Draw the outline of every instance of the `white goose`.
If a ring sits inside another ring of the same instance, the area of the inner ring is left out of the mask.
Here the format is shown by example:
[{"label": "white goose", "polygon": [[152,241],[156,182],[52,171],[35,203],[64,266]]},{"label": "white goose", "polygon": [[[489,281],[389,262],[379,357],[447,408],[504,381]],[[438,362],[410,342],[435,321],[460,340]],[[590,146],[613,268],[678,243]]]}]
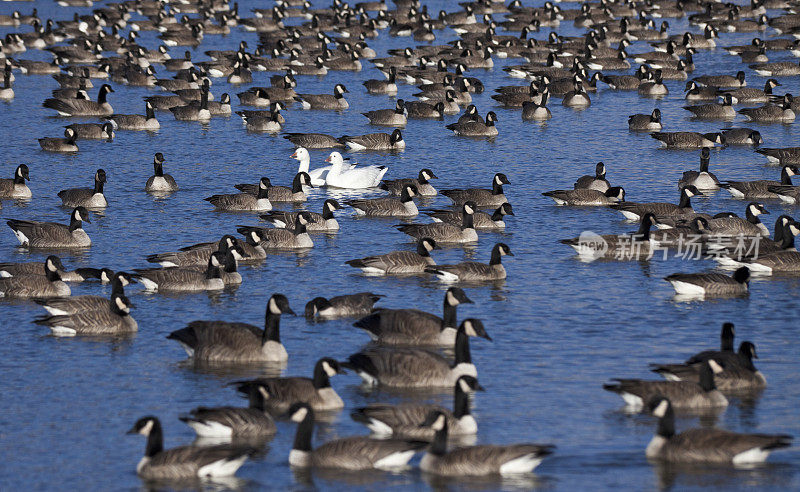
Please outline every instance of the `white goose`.
[{"label": "white goose", "polygon": [[[307,149],[303,147],[298,147],[291,157],[299,161],[298,173],[305,172],[310,175],[312,187],[313,186],[317,187],[326,185],[326,177],[332,166],[327,166],[311,170],[310,169],[310,155]],[[355,164],[346,163],[349,165],[349,169],[355,168]]]},{"label": "white goose", "polygon": [[339,188],[358,189],[377,187],[388,168],[384,166],[369,166],[357,168],[344,169],[344,160],[339,152],[333,151],[325,161],[332,163],[325,179],[326,186]]}]

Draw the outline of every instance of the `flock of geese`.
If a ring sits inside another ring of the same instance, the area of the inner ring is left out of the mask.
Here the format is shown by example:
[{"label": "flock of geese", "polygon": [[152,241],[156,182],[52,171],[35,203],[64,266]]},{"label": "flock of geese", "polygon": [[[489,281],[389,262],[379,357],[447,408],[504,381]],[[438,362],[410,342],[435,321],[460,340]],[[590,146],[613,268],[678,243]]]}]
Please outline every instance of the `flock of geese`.
[{"label": "flock of geese", "polygon": [[[0,296],[34,300],[49,313],[35,321],[60,336],[129,334],[138,330],[125,289],[135,281],[151,292],[217,291],[243,282],[237,265],[260,262],[272,252],[313,248],[312,233],[339,230],[334,211],[349,206],[357,216],[409,218],[426,215],[432,222],[399,224],[396,229],[414,239],[417,248],[351,259],[347,264],[370,275],[432,275],[444,282],[491,282],[506,278],[502,256],[514,256],[506,243],[495,244],[488,263],[437,264],[430,254],[441,245],[476,243],[479,231],[503,231],[514,212],[503,190],[510,180],[498,171],[487,188],[436,190],[430,182],[438,177],[427,167],[411,178],[388,180],[386,166],[360,166],[342,157],[345,151],[405,149],[402,129],[414,119],[461,115],[445,128],[460,136],[493,138],[499,135],[495,111],[481,117],[470,96],[485,89],[479,78],[465,75],[468,70],[493,67],[493,58],[518,58],[526,62],[502,68],[509,77],[529,80],[529,84],[497,87],[492,98],[502,107],[519,109],[523,120],[545,121],[553,116],[547,106],[552,97],[573,108],[589,108],[600,81],[614,90],[634,90],[643,97],[666,97],[665,80],[687,80],[686,101],[703,103],[685,107],[698,119],[731,121],[738,113],[755,122],[792,123],[799,106],[793,95],[772,92],[800,74],[798,63],[768,61],[767,50],[800,54],[800,45],[790,37],[754,38],[752,44],[725,48],[766,81],[763,90],[746,86],[746,73],[694,76],[694,53],[717,46],[720,31],[800,35],[796,2],[780,0],[755,1],[748,6],[696,1],[592,2],[570,10],[546,1],[540,8],[482,0],[434,16],[416,0],[396,0],[393,10],[382,0],[315,8],[307,1],[281,0],[247,18],[223,0],[168,2],[130,0],[95,9],[92,14],[55,21],[17,13],[0,17],[0,26],[33,25],[33,32],[9,33],[0,44],[4,67],[3,101],[13,100],[14,74],[50,74],[61,86],[41,105],[63,117],[96,117],[101,121],[66,125],[64,138],[39,138],[43,151],[78,152],[79,139],[113,140],[117,131],[160,129],[157,113],[183,121],[204,121],[233,114],[230,94],[212,95],[211,80],[223,78],[233,85],[253,83],[253,71],[275,72],[269,87],[252,87],[238,94],[242,122],[249,131],[282,132],[290,104],[305,110],[346,110],[348,89],[339,82],[326,95],[297,92],[297,77],[339,70],[359,71],[368,59],[386,78],[362,83],[369,94],[395,96],[398,82],[418,85],[417,101],[397,100],[394,107],[362,113],[372,125],[395,127],[389,132],[339,136],[320,133],[284,133],[300,166],[290,186],[274,185],[267,176],[205,198],[216,210],[254,212],[273,227],[243,225],[220,239],[146,257],[151,266],[130,273],[84,267],[69,272],[55,254],[40,263],[0,263]],[[147,437],[146,452],[136,469],[143,480],[231,476],[277,432],[273,417],[284,416],[298,423],[289,465],[354,470],[403,468],[420,451],[422,471],[443,476],[527,474],[555,450],[553,444],[457,445],[459,437],[477,433],[477,422],[470,412],[469,395],[482,389],[470,351],[470,338],[491,339],[480,319],[456,320],[457,305],[473,302],[459,286],[445,291],[442,317],[418,310],[374,308],[382,296],[367,292],[309,300],[303,313],[309,318],[353,317],[374,343],[343,361],[325,357],[318,360],[311,377],[269,377],[232,383],[250,401],[247,407],[196,408],[180,418],[202,437],[226,440],[230,443],[164,449],[162,425],[154,415],[140,418],[130,431]],[[648,132],[665,147],[702,150],[700,168],[682,174],[679,203],[629,202],[623,187],[610,185],[603,162],[568,189],[545,192],[559,205],[609,207],[641,225],[634,235],[601,235],[602,249],[582,238],[562,240],[587,258],[648,259],[660,248],[678,248],[686,235],[699,236],[700,248],[735,273],[673,274],[666,278],[679,294],[718,296],[745,294],[751,272],[800,273],[800,255],[794,247],[800,224],[787,214],[777,218],[773,238],[758,217],[768,212],[760,200],[776,199],[798,204],[800,189],[790,181],[798,172],[800,148],[760,148],[756,151],[782,166],[780,181],[722,181],[709,171],[710,148],[719,145],[759,145],[764,142],[756,129],[732,128],[721,133],[663,132],[660,110],[630,116],[629,129]],[[603,387],[622,396],[628,405],[658,417],[658,431],[646,450],[647,457],[671,462],[748,464],[764,461],[771,451],[791,445],[790,435],[737,434],[712,428],[675,432],[674,412],[726,407],[726,391],[764,388],[766,380],[753,364],[755,344],[746,341],[734,353],[732,324],[724,325],[720,351],[704,351],[681,364],[660,364],[652,369],[667,381],[619,379]],[[280,316],[294,313],[286,296],[275,292],[267,302],[263,327],[240,322],[197,320],[169,334],[195,363],[246,365],[269,363],[285,364],[290,356],[280,339]],[[315,413],[345,408],[329,379],[351,369],[368,385],[410,389],[444,388],[455,392],[453,409],[423,403],[373,404],[351,411],[375,436],[352,436],[312,446]],[[68,224],[15,219],[6,221],[22,247],[40,251],[87,248],[92,240],[82,226],[90,221],[89,211],[106,208],[106,170],[97,169],[91,187],[62,190],[56,194],[70,212]],[[258,33],[258,46],[252,53],[244,40],[236,51],[207,50],[208,61],[169,57],[169,47],[196,47],[234,29]],[[321,212],[275,210],[275,205],[304,203],[311,187],[386,190],[385,197],[324,201]],[[734,213],[695,213],[690,199],[720,187],[747,202],[743,218]],[[162,88],[166,94],[146,97],[143,114],[115,114],[112,84]],[[31,199],[29,166],[20,163],[11,179],[0,180],[1,199]],[[180,185],[164,171],[165,155],[153,155],[153,174],[144,185],[147,192],[176,192]],[[366,42],[383,32],[429,44],[392,50],[381,59]],[[72,296],[68,283],[92,279],[111,284],[111,297]],[[584,36],[535,38],[532,33],[570,21],[588,31]],[[440,195],[451,199],[454,209],[418,210],[415,198]],[[703,33],[670,34],[666,18],[685,17]],[[138,43],[140,31],[157,31],[163,45],[152,50]],[[328,166],[312,169],[308,149],[329,149]],[[53,63],[20,59],[26,49],[46,50],[54,56]],[[441,29],[452,29],[460,38],[447,45],[432,44]],[[627,53],[636,41],[651,42],[654,52]],[[94,81],[103,81],[94,100],[88,96]],[[86,5],[86,0],[63,0],[63,6]],[[157,79],[156,65],[174,76]],[[762,106],[734,110],[734,106],[748,103]],[[740,242],[720,243],[718,238],[736,238]],[[632,76],[630,60],[640,64]]]}]

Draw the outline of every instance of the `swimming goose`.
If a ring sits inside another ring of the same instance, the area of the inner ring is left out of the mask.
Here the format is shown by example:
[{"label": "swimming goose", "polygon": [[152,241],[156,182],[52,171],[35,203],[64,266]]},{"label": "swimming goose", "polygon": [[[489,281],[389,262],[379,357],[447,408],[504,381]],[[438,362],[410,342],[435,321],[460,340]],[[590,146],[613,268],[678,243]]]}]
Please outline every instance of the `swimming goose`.
[{"label": "swimming goose", "polygon": [[336,84],[332,94],[298,94],[294,96],[294,100],[300,102],[303,109],[338,110],[343,110],[348,108],[349,104],[344,98],[343,94],[349,92],[343,84]]},{"label": "swimming goose", "polygon": [[261,88],[257,88],[254,90],[250,90],[237,94],[238,97],[242,106],[251,106],[261,108],[266,108],[270,106],[271,102],[266,91]]},{"label": "swimming goose", "polygon": [[312,378],[302,377],[277,377],[261,378],[233,383],[239,392],[249,394],[253,387],[263,387],[269,396],[265,402],[266,409],[274,414],[285,413],[291,406],[300,403],[306,403],[316,411],[329,411],[344,408],[344,402],[330,385],[330,378],[346,372],[336,360],[326,357],[318,360],[315,364]]},{"label": "swimming goose", "polygon": [[757,146],[763,143],[763,139],[760,132],[747,128],[730,128],[722,131],[722,134],[725,140],[725,145],[746,145]]},{"label": "swimming goose", "polygon": [[742,199],[773,199],[780,197],[769,189],[770,186],[777,186],[782,185],[793,186],[791,177],[800,174],[800,169],[795,165],[786,165],[782,167],[780,181],[768,180],[740,181],[727,181],[720,185],[729,192],[733,198]]},{"label": "swimming goose", "polygon": [[218,251],[224,254],[230,248],[235,247],[238,243],[238,239],[230,235],[226,235],[216,242],[205,242],[181,248],[176,252],[172,252],[148,255],[145,259],[151,263],[158,263],[163,267],[188,266],[207,265],[212,253]]},{"label": "swimming goose", "polygon": [[[38,299],[34,301],[40,305],[51,315],[69,315],[95,311],[111,311],[112,305],[107,297],[88,295],[81,296],[62,297],[47,299]],[[112,273],[110,282],[112,287],[111,296],[117,295],[124,296],[124,287],[135,281],[130,274],[123,272]]]},{"label": "swimming goose", "polygon": [[287,250],[311,248],[314,244],[307,231],[307,226],[311,221],[311,217],[309,213],[305,211],[300,211],[296,217],[293,229],[281,228],[270,229],[250,226],[236,226],[239,233],[247,235],[254,231],[258,233],[262,240],[262,247],[266,250]]},{"label": "swimming goose", "polygon": [[639,85],[637,89],[638,94],[642,96],[658,98],[668,95],[669,91],[667,87],[663,82],[663,73],[661,69],[657,69],[653,75],[652,80],[643,80]]},{"label": "swimming goose", "polygon": [[150,103],[156,110],[163,110],[165,111],[175,107],[183,106],[185,102],[179,95],[155,95],[144,98],[145,101]]},{"label": "swimming goose", "polygon": [[454,344],[457,328],[457,306],[463,303],[474,303],[466,295],[462,288],[455,287],[449,287],[444,296],[443,307],[443,314],[441,318],[435,315],[415,309],[391,309],[381,308],[375,309],[373,313],[359,320],[353,326],[366,330],[372,339],[382,345],[397,346],[436,345],[450,346]]},{"label": "swimming goose", "polygon": [[274,420],[266,413],[265,401],[269,399],[269,395],[264,387],[254,386],[250,389],[248,408],[226,406],[222,407],[198,407],[192,410],[187,415],[183,415],[178,418],[185,423],[195,431],[198,437],[235,439],[263,439],[273,436],[277,431]]},{"label": "swimming goose", "polygon": [[576,108],[585,108],[591,106],[591,100],[582,83],[575,83],[573,90],[566,93],[562,100],[562,105],[564,106]]},{"label": "swimming goose", "polygon": [[344,135],[338,139],[339,143],[345,146],[350,150],[354,151],[371,150],[400,150],[405,149],[406,145],[401,132],[399,129],[395,129],[391,134],[381,133],[374,133],[358,136],[352,136]]},{"label": "swimming goose", "polygon": [[3,87],[0,90],[0,100],[7,101],[14,99],[15,95],[12,87],[11,86],[12,79],[11,68],[11,64],[7,62],[4,69]]},{"label": "swimming goose", "polygon": [[472,476],[501,475],[505,476],[529,473],[540,464],[543,458],[553,453],[554,446],[549,444],[525,444],[468,446],[447,450],[448,420],[446,413],[434,409],[428,415],[422,425],[429,427],[435,431],[433,442],[420,462],[420,470],[435,475],[457,477]]},{"label": "swimming goose", "polygon": [[163,172],[163,163],[165,162],[165,158],[161,152],[157,152],[154,156],[153,164],[154,168],[154,175],[148,179],[145,187],[145,191],[150,192],[170,192],[177,191],[179,188],[174,178],[170,175]]},{"label": "swimming goose", "polygon": [[[310,156],[307,149],[299,146],[291,156],[293,158],[299,161],[298,173],[303,172],[307,173],[311,179],[311,184],[314,186],[324,186],[327,175],[331,168],[331,166],[326,166],[312,170],[309,169],[310,165]],[[348,164],[345,169],[351,169],[355,168],[355,164]]]},{"label": "swimming goose", "polygon": [[462,221],[460,227],[446,222],[436,222],[429,224],[401,224],[394,226],[400,231],[417,239],[421,239],[427,237],[434,239],[438,244],[458,244],[469,243],[477,241],[478,237],[474,227],[474,214],[477,208],[474,201],[467,201],[462,206]]},{"label": "swimming goose", "polygon": [[[752,358],[757,358],[755,347],[752,342],[746,341],[741,343],[738,352],[724,352],[719,354],[725,365],[722,371],[715,375],[716,384],[721,391],[746,391],[763,388],[767,386],[766,377],[754,366]],[[680,381],[695,382],[699,380],[701,363],[681,364],[651,364],[651,370],[661,375],[669,381]]]},{"label": "swimming goose", "polygon": [[0,199],[19,199],[30,198],[32,195],[31,191],[25,183],[26,180],[30,181],[29,172],[29,167],[25,164],[19,164],[15,170],[13,178],[4,178],[0,179]]},{"label": "swimming goose", "polygon": [[690,357],[686,360],[686,364],[697,364],[713,358],[724,362],[728,356],[734,353],[735,328],[733,323],[727,322],[722,325],[720,333],[720,350],[708,350],[700,352]]},{"label": "swimming goose", "polygon": [[733,104],[750,103],[765,103],[770,101],[770,97],[774,88],[781,85],[774,79],[768,79],[763,90],[755,88],[744,87],[733,89],[724,89],[720,91],[721,95],[727,94],[731,95]]},{"label": "swimming goose", "polygon": [[64,248],[78,248],[90,246],[91,240],[82,227],[83,222],[90,222],[88,212],[83,206],[76,208],[70,213],[70,225],[48,222],[41,222],[12,219],[7,221],[22,246],[32,248],[49,248],[53,249]]},{"label": "swimming goose", "polygon": [[[222,260],[220,262],[220,276],[225,286],[236,285],[240,285],[242,282],[241,274],[237,272],[238,266],[238,260],[244,258],[245,253],[241,242],[233,247],[229,248],[222,256]],[[188,267],[188,269],[193,269],[199,272],[205,272],[205,270],[198,266],[192,267]]]},{"label": "swimming goose", "polygon": [[785,148],[764,148],[756,149],[756,152],[765,156],[770,163],[780,163],[785,165],[790,164],[800,164],[800,147],[787,147]]},{"label": "swimming goose", "polygon": [[670,216],[690,214],[694,213],[691,204],[691,198],[695,196],[702,196],[703,194],[693,185],[682,187],[679,204],[675,204],[663,202],[644,203],[628,202],[621,202],[610,205],[610,208],[617,210],[623,214],[627,220],[639,220],[645,213],[652,213],[657,216]]},{"label": "swimming goose", "polygon": [[221,269],[224,264],[227,253],[217,251],[210,254],[206,270],[202,271],[192,267],[170,267],[159,269],[136,269],[135,277],[139,280],[147,291],[154,292],[162,291],[187,292],[195,292],[207,290],[222,290],[225,286]]},{"label": "swimming goose", "polygon": [[769,231],[765,225],[760,221],[759,216],[765,214],[770,214],[761,203],[753,202],[746,206],[745,219],[736,216],[730,217],[717,217],[709,219],[707,223],[710,233],[716,236],[769,236]]},{"label": "swimming goose", "polygon": [[445,102],[439,101],[434,104],[430,104],[422,101],[410,101],[405,104],[407,114],[407,118],[426,119],[442,119],[445,113]]},{"label": "swimming goose", "polygon": [[591,189],[603,192],[607,191],[611,185],[606,178],[607,169],[603,162],[598,162],[596,165],[595,175],[585,175],[578,178],[574,184],[574,189]]},{"label": "swimming goose", "polygon": [[437,193],[436,189],[429,183],[429,180],[438,178],[429,168],[424,168],[420,170],[417,178],[405,178],[393,180],[385,180],[378,186],[382,189],[390,192],[390,194],[398,196],[403,194],[407,185],[413,185],[416,189],[416,193],[420,196],[435,196]]},{"label": "swimming goose", "polygon": [[387,166],[370,166],[351,168],[345,168],[344,160],[339,152],[333,151],[326,160],[332,165],[325,176],[325,182],[326,186],[331,187],[351,189],[359,189],[377,187],[380,183],[381,179],[388,170]]},{"label": "swimming goose", "polygon": [[110,301],[106,301],[109,306],[105,309],[78,312],[73,314],[57,315],[52,315],[34,320],[35,324],[47,326],[55,336],[66,336],[87,335],[91,336],[110,335],[127,335],[135,332],[139,329],[136,322],[130,315],[130,309],[132,305],[127,297],[120,293],[113,293]]},{"label": "swimming goose", "polygon": [[182,446],[166,450],[163,446],[163,433],[160,421],[154,415],[140,418],[127,433],[132,434],[140,434],[147,437],[147,443],[144,456],[137,465],[137,475],[146,480],[181,480],[232,476],[252,454],[259,450],[245,446],[226,444],[200,447],[196,446]]},{"label": "swimming goose", "polygon": [[549,99],[549,93],[543,93],[540,103],[527,101],[522,103],[522,109],[521,116],[524,121],[534,120],[535,121],[545,121],[552,118],[552,113],[546,105]]},{"label": "swimming goose", "polygon": [[746,87],[745,72],[739,70],[735,76],[729,75],[707,75],[693,78],[692,80],[698,84],[704,86],[710,86],[720,88],[733,88]]},{"label": "swimming goose", "polygon": [[714,119],[731,120],[735,118],[736,112],[732,106],[732,98],[730,94],[726,94],[722,96],[724,101],[720,104],[716,103],[691,106],[684,106],[683,109],[692,112],[695,118],[700,119]]},{"label": "swimming goose", "polygon": [[783,202],[791,204],[796,204],[800,203],[800,186],[788,185],[772,185],[768,187],[768,191],[777,195],[781,200]]},{"label": "swimming goose", "polygon": [[424,272],[425,267],[436,264],[430,256],[430,252],[438,248],[435,240],[425,237],[418,240],[416,246],[416,251],[394,251],[386,254],[370,256],[359,259],[347,260],[345,264],[361,269],[363,273],[378,275],[385,275],[389,274],[402,275],[419,274]]},{"label": "swimming goose", "polygon": [[380,94],[392,95],[396,95],[398,91],[396,83],[396,78],[397,70],[395,66],[389,67],[388,80],[380,80],[372,79],[362,82],[369,94],[382,95]]},{"label": "swimming goose", "polygon": [[[224,117],[231,116],[232,112],[229,93],[222,93],[219,101],[211,101],[207,102],[207,108],[211,116],[219,116]],[[194,100],[189,102],[189,106],[199,109],[202,105],[202,101]],[[279,118],[282,119],[279,112],[278,113]]]},{"label": "swimming goose", "polygon": [[792,439],[790,435],[744,434],[711,428],[693,428],[676,435],[673,409],[669,399],[660,397],[652,399],[648,404],[650,412],[659,419],[657,431],[645,450],[645,455],[650,459],[678,463],[702,463],[731,464],[738,466],[764,462],[773,450],[789,447]]},{"label": "swimming goose", "polygon": [[[111,282],[113,273],[110,269],[82,268],[77,268],[72,271],[67,271],[63,269],[57,269],[59,275],[64,282],[83,282],[90,279],[99,279],[103,284]],[[8,262],[0,263],[0,278],[5,277],[11,277],[19,275],[45,275],[41,267],[41,263],[37,261],[16,263]]]},{"label": "swimming goose", "polygon": [[[512,205],[506,202],[501,205],[491,214],[481,211],[476,211],[473,215],[473,223],[476,230],[485,230],[501,231],[505,229],[504,216],[509,215],[514,216]],[[450,210],[434,210],[424,212],[435,222],[446,222],[455,225],[461,224],[462,220],[461,213]]]},{"label": "swimming goose", "polygon": [[385,403],[372,403],[351,412],[351,418],[366,425],[375,436],[391,436],[408,439],[433,440],[435,432],[432,428],[420,426],[431,411],[439,411],[445,415],[449,430],[449,436],[460,436],[473,435],[477,433],[477,423],[470,412],[469,396],[471,392],[485,390],[473,376],[460,376],[455,385],[453,411],[436,404],[402,403],[396,405]]},{"label": "swimming goose", "polygon": [[377,469],[384,470],[398,469],[407,465],[416,452],[425,446],[425,442],[394,439],[380,440],[362,436],[348,437],[332,440],[312,450],[312,439],[314,423],[314,411],[308,404],[298,403],[290,408],[289,413],[292,421],[297,422],[298,426],[293,446],[289,456],[289,463],[291,467],[302,468],[314,467],[352,471]]},{"label": "swimming goose", "polygon": [[[305,172],[298,172],[293,179],[293,183],[291,188],[282,186],[270,186],[267,191],[267,196],[270,202],[281,202],[299,203],[307,201],[307,196],[303,189],[304,186],[313,187],[309,174]],[[257,195],[259,190],[259,185],[245,184],[238,184],[234,187],[246,194]]]},{"label": "swimming goose", "polygon": [[505,174],[501,173],[496,173],[493,178],[491,190],[487,189],[474,188],[470,189],[459,189],[443,190],[439,192],[443,195],[446,196],[452,200],[454,205],[461,205],[467,201],[471,201],[475,202],[476,206],[482,208],[499,206],[508,201],[503,191],[503,184],[511,184]]},{"label": "swimming goose", "polygon": [[717,388],[715,384],[715,374],[721,373],[724,369],[713,359],[709,359],[701,364],[699,375],[699,382],[687,381],[651,381],[636,379],[624,379],[614,378],[612,383],[602,385],[603,389],[619,394],[631,410],[641,411],[649,400],[656,396],[663,396],[668,398],[672,401],[675,408],[686,410],[697,410],[717,408],[725,408],[728,404],[728,400]]},{"label": "swimming goose", "polygon": [[362,293],[343,295],[333,297],[329,299],[322,297],[316,297],[307,303],[305,309],[305,317],[311,319],[318,318],[329,319],[343,317],[357,317],[369,314],[373,309],[374,304],[380,300],[384,296],[367,292]]},{"label": "swimming goose", "polygon": [[648,135],[662,143],[662,147],[677,149],[700,149],[706,147],[713,147],[717,145],[725,145],[724,137],[719,133],[712,133],[702,134],[695,132],[655,132]]},{"label": "swimming goose", "polygon": [[446,128],[452,131],[457,135],[475,137],[486,136],[490,137],[499,135],[499,133],[495,125],[497,119],[496,115],[493,111],[489,111],[486,116],[485,121],[475,121],[459,122],[446,125]]},{"label": "swimming goose", "polygon": [[394,109],[386,109],[369,111],[361,114],[366,117],[367,117],[372,125],[386,126],[405,127],[407,123],[407,112],[405,106],[405,101],[402,99],[398,99]]},{"label": "swimming goose", "polygon": [[204,200],[210,202],[217,210],[236,211],[269,211],[273,208],[268,196],[268,192],[270,183],[268,178],[262,177],[258,186],[258,195],[253,195],[249,193],[225,194],[220,194],[205,198]]},{"label": "swimming goose", "polygon": [[643,215],[637,233],[618,235],[613,234],[601,235],[588,234],[576,238],[560,240],[561,244],[566,244],[572,247],[583,261],[592,261],[599,258],[622,260],[649,260],[653,255],[657,240],[651,236],[651,228],[656,225],[656,219],[653,213],[648,212]]},{"label": "swimming goose", "polygon": [[710,153],[709,148],[703,148],[701,152],[700,167],[700,171],[685,171],[678,183],[681,188],[686,186],[693,185],[700,190],[715,190],[719,188],[721,184],[714,174],[708,171],[708,167],[710,159]]},{"label": "swimming goose", "polygon": [[628,120],[629,130],[634,131],[659,131],[663,128],[661,121],[661,113],[660,109],[656,108],[649,114],[635,114],[629,117]]},{"label": "swimming goose", "polygon": [[728,276],[719,273],[691,274],[678,273],[670,275],[663,279],[671,283],[677,294],[681,295],[702,296],[722,296],[741,295],[747,293],[750,276],[750,269],[747,267],[741,267],[734,272],[733,276]]},{"label": "swimming goose", "polygon": [[106,117],[117,130],[146,130],[151,131],[160,129],[160,124],[155,116],[153,107],[150,102],[146,102],[146,111],[145,115],[133,114],[123,115],[125,114],[113,114]]},{"label": "swimming goose", "polygon": [[280,340],[280,314],[295,314],[290,308],[287,298],[281,294],[273,294],[267,302],[264,330],[249,324],[238,322],[212,321],[200,320],[190,322],[186,327],[168,334],[167,338],[178,341],[190,357],[196,362],[227,362],[244,363],[267,362],[285,362],[288,358],[288,354]]},{"label": "swimming goose", "polygon": [[[310,218],[310,220],[306,227],[308,231],[319,232],[334,232],[339,230],[339,225],[333,214],[335,210],[342,208],[340,204],[334,199],[327,199],[323,204],[322,213],[310,212],[306,212]],[[259,217],[269,222],[277,228],[294,229],[300,212],[272,211]]]},{"label": "swimming goose", "polygon": [[108,116],[113,114],[113,108],[107,101],[107,94],[115,92],[108,84],[105,84],[99,89],[97,102],[86,99],[65,99],[49,98],[44,101],[43,107],[56,110],[60,116]]},{"label": "swimming goose", "polygon": [[688,101],[716,101],[718,98],[718,94],[719,88],[715,87],[709,87],[701,86],[693,81],[688,81],[685,87],[686,94],[684,98]]},{"label": "swimming goose", "polygon": [[365,383],[371,386],[378,385],[405,388],[452,388],[460,376],[466,375],[477,377],[477,371],[471,360],[468,336],[481,337],[491,341],[480,320],[470,318],[463,321],[457,331],[455,343],[455,359],[453,363],[438,353],[422,349],[386,347],[368,349],[350,356],[343,366],[355,370]]},{"label": "swimming goose", "polygon": [[410,218],[418,215],[418,209],[413,199],[417,194],[417,188],[413,185],[405,185],[401,197],[384,197],[369,199],[348,200],[343,203],[355,209],[357,215],[373,217],[403,217]]},{"label": "swimming goose", "polygon": [[625,192],[623,188],[619,187],[611,187],[603,192],[593,189],[588,189],[582,188],[570,190],[555,190],[542,193],[542,195],[552,198],[557,205],[586,206],[605,206],[623,202],[625,198]]},{"label": "swimming goose", "polygon": [[209,94],[208,88],[204,86],[201,92],[200,106],[189,104],[169,108],[176,120],[183,121],[198,121],[207,122],[212,116],[208,108]]},{"label": "swimming goose", "polygon": [[44,263],[44,275],[31,275],[21,274],[10,277],[0,277],[0,297],[15,298],[45,298],[69,296],[72,290],[61,278],[58,272],[65,269],[60,259],[56,256],[49,256]]},{"label": "swimming goose", "polygon": [[62,206],[71,207],[104,208],[108,203],[103,193],[104,184],[108,181],[104,169],[98,169],[94,176],[94,188],[76,188],[63,190],[58,192],[58,196],[62,199]]},{"label": "swimming goose", "polygon": [[755,108],[744,108],[739,110],[739,113],[745,115],[748,121],[761,122],[775,122],[790,123],[794,121],[796,117],[796,113],[792,108],[792,100],[791,96],[787,94],[784,100],[781,104],[775,104],[769,103],[763,106]]},{"label": "swimming goose", "polygon": [[506,272],[501,262],[502,256],[514,256],[509,247],[503,243],[497,243],[492,250],[490,260],[488,264],[476,262],[465,262],[449,265],[439,265],[427,267],[425,271],[438,277],[440,281],[447,282],[478,282],[502,280],[506,278]]},{"label": "swimming goose", "polygon": [[65,128],[64,134],[65,138],[46,137],[38,139],[40,146],[44,151],[57,152],[78,152],[78,147],[75,142],[77,138],[76,132],[71,128]]},{"label": "swimming goose", "polygon": [[800,74],[800,64],[791,62],[782,62],[755,64],[748,66],[752,69],[759,75],[767,77],[788,76],[796,75]]},{"label": "swimming goose", "polygon": [[97,123],[74,123],[65,127],[73,130],[76,135],[76,139],[93,140],[106,140],[112,142],[115,136],[113,125],[109,122],[101,124]]}]

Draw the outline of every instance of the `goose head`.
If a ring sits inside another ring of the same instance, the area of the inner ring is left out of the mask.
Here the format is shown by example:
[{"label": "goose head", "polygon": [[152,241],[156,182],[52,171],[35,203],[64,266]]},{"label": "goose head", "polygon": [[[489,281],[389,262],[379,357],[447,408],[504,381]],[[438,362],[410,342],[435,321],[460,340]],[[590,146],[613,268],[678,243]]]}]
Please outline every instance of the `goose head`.
[{"label": "goose head", "polygon": [[[445,294],[445,304],[451,306],[455,306],[459,305],[463,303],[473,304],[474,302],[468,298],[465,292],[461,288],[457,287],[450,287]],[[420,241],[424,241],[428,238],[424,238]],[[429,241],[433,241],[432,239],[428,239]],[[435,249],[435,241],[433,245]]]}]

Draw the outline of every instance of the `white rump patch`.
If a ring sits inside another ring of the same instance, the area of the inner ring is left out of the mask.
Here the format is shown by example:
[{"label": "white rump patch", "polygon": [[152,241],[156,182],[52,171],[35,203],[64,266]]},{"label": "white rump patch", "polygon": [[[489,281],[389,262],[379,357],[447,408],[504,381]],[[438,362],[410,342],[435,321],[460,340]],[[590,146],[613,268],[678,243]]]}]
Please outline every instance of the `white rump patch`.
[{"label": "white rump patch", "polygon": [[373,465],[375,469],[392,469],[406,466],[416,452],[413,450],[399,452],[393,453],[377,461]]},{"label": "white rump patch", "polygon": [[198,477],[225,477],[234,475],[236,471],[240,468],[247,459],[247,454],[232,460],[220,460],[209,464],[198,469]]},{"label": "white rump patch", "polygon": [[668,281],[671,283],[677,294],[695,296],[701,296],[705,294],[705,288],[691,283],[673,280]]},{"label": "white rump patch", "polygon": [[529,473],[542,462],[542,458],[531,454],[529,454],[507,462],[501,465],[499,470],[502,475],[512,474]]},{"label": "white rump patch", "polygon": [[76,330],[71,328],[60,326],[51,326],[50,328],[54,336],[67,337],[72,337],[77,334]]},{"label": "white rump patch", "polygon": [[755,463],[761,463],[765,461],[771,452],[760,448],[753,448],[733,456],[732,463],[736,465],[741,465]]}]

